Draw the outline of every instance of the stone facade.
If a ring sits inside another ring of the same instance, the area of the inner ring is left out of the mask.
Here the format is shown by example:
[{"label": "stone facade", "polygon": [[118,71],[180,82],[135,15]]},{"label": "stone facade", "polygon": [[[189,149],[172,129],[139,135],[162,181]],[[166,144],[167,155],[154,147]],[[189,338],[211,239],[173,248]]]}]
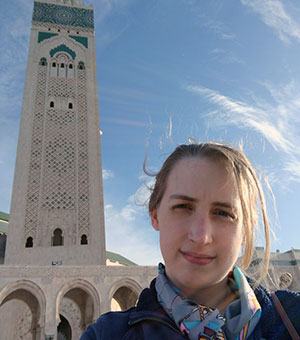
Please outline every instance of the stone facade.
[{"label": "stone facade", "polygon": [[[157,272],[156,267],[123,266],[25,266],[1,266],[0,271],[0,315],[1,339],[5,340],[26,339],[43,339],[47,336],[52,336],[56,339],[63,335],[66,339],[77,339],[89,323],[95,321],[102,313],[112,310],[112,299],[118,303],[119,307],[114,308],[122,310],[134,305],[141,290],[146,287]],[[65,329],[70,329],[70,336]]]}]

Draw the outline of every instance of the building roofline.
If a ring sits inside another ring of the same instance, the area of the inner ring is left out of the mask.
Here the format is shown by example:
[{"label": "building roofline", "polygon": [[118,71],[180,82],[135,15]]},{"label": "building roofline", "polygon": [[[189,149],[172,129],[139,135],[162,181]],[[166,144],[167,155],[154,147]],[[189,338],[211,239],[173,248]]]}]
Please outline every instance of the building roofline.
[{"label": "building roofline", "polygon": [[3,221],[8,223],[9,219],[9,214],[5,213],[0,211],[0,221]]},{"label": "building roofline", "polygon": [[115,261],[129,265],[132,265],[137,266],[137,264],[133,262],[121,255],[120,254],[109,251],[106,251],[106,257],[108,260]]}]

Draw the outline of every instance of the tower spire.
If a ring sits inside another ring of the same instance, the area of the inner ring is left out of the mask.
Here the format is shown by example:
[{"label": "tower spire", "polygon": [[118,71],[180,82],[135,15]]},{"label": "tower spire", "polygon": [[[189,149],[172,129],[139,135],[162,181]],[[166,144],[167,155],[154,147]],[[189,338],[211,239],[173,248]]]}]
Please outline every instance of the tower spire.
[{"label": "tower spire", "polygon": [[68,265],[105,264],[105,245],[102,177],[96,68],[93,10],[86,7],[81,0],[40,0],[34,2],[32,26],[21,120],[8,236],[5,260],[6,264],[42,265],[61,264]]}]

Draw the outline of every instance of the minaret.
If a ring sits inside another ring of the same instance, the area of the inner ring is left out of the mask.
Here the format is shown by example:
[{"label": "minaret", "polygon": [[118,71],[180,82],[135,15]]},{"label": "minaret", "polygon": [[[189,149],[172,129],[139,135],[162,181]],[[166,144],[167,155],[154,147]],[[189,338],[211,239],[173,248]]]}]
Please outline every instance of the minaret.
[{"label": "minaret", "polygon": [[105,244],[103,198],[102,172],[100,142],[94,29],[93,8],[88,7],[79,0],[40,0],[34,2],[32,25],[17,154],[10,217],[9,229],[5,259],[5,265],[105,265]]}]

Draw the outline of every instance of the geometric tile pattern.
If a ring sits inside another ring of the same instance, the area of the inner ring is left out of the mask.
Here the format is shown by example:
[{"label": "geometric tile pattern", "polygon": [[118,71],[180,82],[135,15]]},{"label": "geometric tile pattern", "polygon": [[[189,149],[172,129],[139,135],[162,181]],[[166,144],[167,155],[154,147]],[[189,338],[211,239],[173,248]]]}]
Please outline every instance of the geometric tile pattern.
[{"label": "geometric tile pattern", "polygon": [[87,92],[86,81],[86,69],[77,69],[77,99],[78,121],[78,207],[79,231],[79,235],[85,234],[89,239],[89,183],[88,160],[88,128],[87,105],[87,97],[86,90]]},{"label": "geometric tile pattern", "polygon": [[59,34],[55,33],[41,32],[39,32],[38,35],[38,43],[39,43],[47,39],[49,39],[53,37],[53,36],[57,36]]},{"label": "geometric tile pattern", "polygon": [[32,21],[37,22],[52,23],[60,25],[74,26],[79,27],[90,28],[94,28],[93,10],[73,7],[66,6],[62,6],[53,4],[42,3],[35,1],[34,3],[33,16]]},{"label": "geometric tile pattern", "polygon": [[48,30],[49,30],[49,28],[55,32],[61,32],[74,33],[78,32],[77,34],[85,32],[87,33],[92,32],[94,32],[93,28],[83,27],[77,27],[64,25],[60,25],[53,23],[36,22],[32,22],[32,27],[38,29],[36,30],[41,30],[42,27]]},{"label": "geometric tile pattern", "polygon": [[79,36],[69,35],[69,37],[75,40],[80,43],[85,47],[88,48],[88,38],[86,37]]},{"label": "geometric tile pattern", "polygon": [[60,44],[62,45],[55,47],[57,48],[53,48],[50,52],[50,56],[52,57],[58,52],[66,52],[70,55],[71,55],[74,60],[76,56],[76,53],[69,48],[64,44]]},{"label": "geometric tile pattern", "polygon": [[74,99],[76,95],[76,84],[74,80],[74,79],[52,77],[51,77],[50,78],[48,82],[48,96],[56,97],[61,98],[61,97]]},{"label": "geometric tile pattern", "polygon": [[39,192],[41,177],[42,146],[43,138],[44,112],[46,96],[46,84],[48,67],[45,65],[38,65],[37,85],[34,109],[34,116],[32,132],[31,155],[29,173],[29,178],[27,196],[25,218],[25,239],[31,236],[35,240],[37,231],[39,198]]},{"label": "geometric tile pattern", "polygon": [[[53,216],[62,216],[69,211],[77,216],[77,225],[67,226],[68,230],[64,230],[68,235],[72,235],[72,243],[80,244],[81,237],[84,233],[89,240],[89,182],[88,159],[88,129],[87,102],[86,69],[74,68],[75,78],[70,78],[55,76],[47,76],[52,66],[51,62],[44,66],[39,65],[35,103],[31,148],[31,160],[29,174],[29,183],[27,194],[25,225],[25,239],[31,236],[35,245],[38,234],[44,237],[43,231],[39,230],[39,224],[40,208],[47,212],[52,212]],[[71,108],[67,107],[69,102],[74,103]],[[54,105],[50,107],[50,102]],[[40,239],[38,244],[42,244]]]},{"label": "geometric tile pattern", "polygon": [[47,111],[45,123],[44,148],[44,154],[42,176],[42,207],[51,210],[70,209],[75,210],[76,194],[76,118],[74,110],[53,109],[49,108]]}]

